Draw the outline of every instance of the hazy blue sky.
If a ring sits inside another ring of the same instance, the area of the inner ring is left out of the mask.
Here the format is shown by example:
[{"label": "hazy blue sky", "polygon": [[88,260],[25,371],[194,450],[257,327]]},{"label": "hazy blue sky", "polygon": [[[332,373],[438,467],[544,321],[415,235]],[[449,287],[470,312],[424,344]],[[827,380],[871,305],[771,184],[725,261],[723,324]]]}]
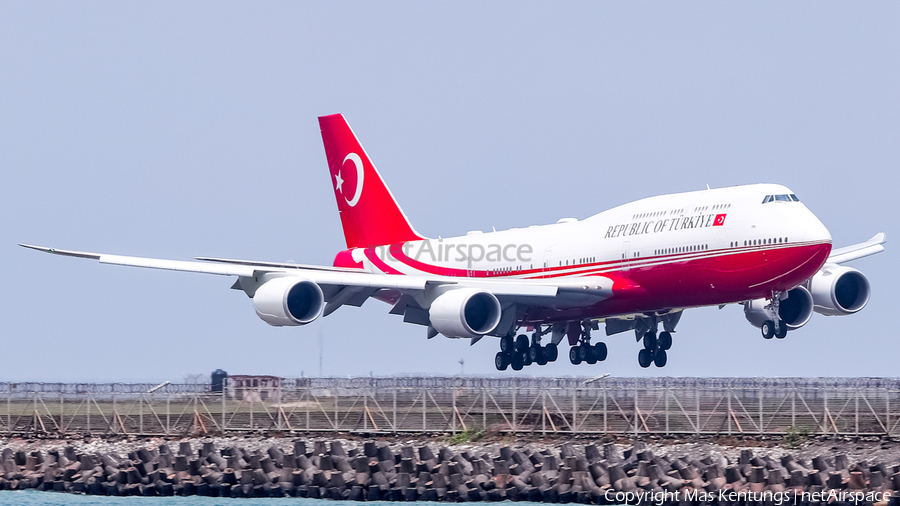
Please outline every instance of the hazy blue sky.
[{"label": "hazy blue sky", "polygon": [[[316,119],[317,115],[344,113],[417,230],[432,237],[553,222],[562,217],[583,218],[624,202],[663,193],[759,182],[787,184],[830,229],[837,247],[863,241],[882,230],[896,240],[900,152],[900,4],[894,2],[79,2],[1,2],[0,7],[0,258],[6,268],[0,301],[0,380],[173,380],[222,368],[233,374],[318,375],[321,342],[325,375],[451,374],[460,372],[492,375],[497,340],[426,340],[424,327],[404,324],[378,301],[340,311],[303,328],[271,328],[255,316],[250,298],[230,288],[231,278],[105,266],[92,261],[49,256],[15,246],[21,242],[71,249],[178,259],[204,256],[329,264],[344,244]],[[565,359],[520,373],[556,375],[895,376],[900,352],[894,320],[900,301],[894,244],[884,253],[854,263],[872,282],[873,300],[853,317],[816,317],[784,340],[764,341],[736,306],[688,311],[681,320],[666,369],[639,369],[633,333],[610,337],[607,362],[573,367]]]}]

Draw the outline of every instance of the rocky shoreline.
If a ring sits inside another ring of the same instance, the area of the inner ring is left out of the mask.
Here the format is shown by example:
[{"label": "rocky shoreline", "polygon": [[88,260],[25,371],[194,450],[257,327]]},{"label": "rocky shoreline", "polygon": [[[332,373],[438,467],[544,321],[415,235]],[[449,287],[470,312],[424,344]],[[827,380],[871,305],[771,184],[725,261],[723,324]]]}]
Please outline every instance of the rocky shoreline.
[{"label": "rocky shoreline", "polygon": [[593,504],[758,504],[762,505],[846,503],[900,506],[900,444],[889,441],[824,441],[809,443],[797,448],[713,444],[713,442],[651,443],[629,441],[600,443],[585,441],[480,442],[455,445],[431,440],[387,441],[341,439],[221,438],[114,440],[44,440],[0,439],[0,491],[29,489],[99,495],[258,497],[300,497],[364,501],[523,501]]}]

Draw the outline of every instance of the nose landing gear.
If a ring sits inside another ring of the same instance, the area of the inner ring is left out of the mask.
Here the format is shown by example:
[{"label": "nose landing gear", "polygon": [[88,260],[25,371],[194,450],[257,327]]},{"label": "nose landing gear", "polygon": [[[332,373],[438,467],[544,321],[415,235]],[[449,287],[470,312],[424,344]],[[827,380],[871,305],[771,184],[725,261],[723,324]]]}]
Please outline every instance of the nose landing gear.
[{"label": "nose landing gear", "polygon": [[772,293],[771,302],[769,306],[774,316],[774,320],[765,320],[760,328],[763,338],[768,340],[774,337],[778,339],[784,339],[788,331],[787,325],[783,320],[779,318],[780,312],[780,300],[783,292],[775,290]]}]

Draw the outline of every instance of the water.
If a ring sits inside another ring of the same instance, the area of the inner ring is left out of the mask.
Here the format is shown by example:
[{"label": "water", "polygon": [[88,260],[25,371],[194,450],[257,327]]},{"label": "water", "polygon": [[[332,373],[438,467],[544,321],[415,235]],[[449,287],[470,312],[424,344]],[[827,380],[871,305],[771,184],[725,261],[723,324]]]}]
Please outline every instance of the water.
[{"label": "water", "polygon": [[[298,498],[222,498],[195,496],[182,497],[96,496],[29,490],[25,491],[0,491],[0,506],[173,506],[177,505],[194,506],[341,506],[359,505],[351,501],[335,501],[318,499]],[[382,502],[381,505],[388,506],[394,504],[389,502]]]}]

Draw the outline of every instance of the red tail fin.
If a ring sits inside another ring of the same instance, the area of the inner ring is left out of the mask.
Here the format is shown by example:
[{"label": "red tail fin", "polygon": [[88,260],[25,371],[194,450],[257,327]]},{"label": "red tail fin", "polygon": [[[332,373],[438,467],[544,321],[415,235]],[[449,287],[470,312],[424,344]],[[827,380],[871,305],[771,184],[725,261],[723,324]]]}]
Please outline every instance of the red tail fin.
[{"label": "red tail fin", "polygon": [[318,117],[332,181],[346,241],[347,248],[368,247],[421,239],[420,235],[415,232],[348,124],[341,114]]}]

